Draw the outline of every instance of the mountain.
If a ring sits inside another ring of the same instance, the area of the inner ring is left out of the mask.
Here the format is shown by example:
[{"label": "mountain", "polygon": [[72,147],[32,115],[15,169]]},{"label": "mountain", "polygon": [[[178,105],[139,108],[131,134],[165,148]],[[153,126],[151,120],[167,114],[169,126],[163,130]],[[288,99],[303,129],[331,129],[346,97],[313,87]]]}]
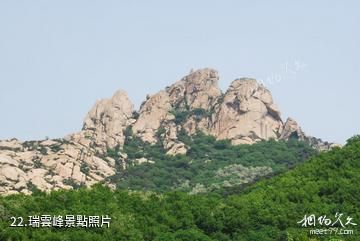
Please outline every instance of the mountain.
[{"label": "mountain", "polygon": [[[13,195],[0,198],[0,240],[68,240],[79,241],[90,240],[185,241],[193,240],[204,241],[229,241],[233,240],[250,241],[358,241],[360,237],[358,228],[360,217],[360,191],[358,183],[360,182],[360,136],[350,138],[344,148],[336,148],[311,158],[293,169],[270,179],[260,181],[244,190],[233,190],[234,195],[222,196],[212,193],[191,195],[181,192],[156,193],[119,190],[114,191],[98,184],[91,189],[65,190],[54,191],[48,194],[37,192],[30,196],[20,195]],[[55,215],[111,215],[110,228],[49,228],[9,227],[10,216],[25,217],[24,223],[27,223],[27,215]],[[316,235],[309,232],[316,229],[334,231]],[[303,219],[314,215],[315,219]],[[310,222],[303,226],[306,220]]]},{"label": "mountain", "polygon": [[274,140],[279,141],[293,139],[303,141],[319,150],[328,150],[336,145],[305,135],[295,120],[289,118],[284,122],[269,90],[254,79],[244,78],[234,80],[226,92],[222,92],[218,86],[219,75],[216,70],[206,68],[194,71],[172,85],[153,95],[148,95],[138,111],[135,110],[125,91],[120,90],[115,93],[112,98],[97,101],[85,118],[82,130],[60,139],[22,142],[16,139],[0,141],[0,194],[31,193],[34,187],[44,191],[62,189],[69,189],[83,185],[90,186],[97,182],[104,181],[111,185],[109,178],[135,164],[148,163],[153,162],[140,155],[138,158],[129,159],[129,153],[123,150],[127,139],[136,138],[143,143],[152,146],[161,145],[161,151],[169,156],[182,155],[187,155],[191,148],[190,144],[185,142],[183,136],[193,136],[200,132],[214,138],[218,141],[230,141],[231,145],[252,144],[268,140]]}]

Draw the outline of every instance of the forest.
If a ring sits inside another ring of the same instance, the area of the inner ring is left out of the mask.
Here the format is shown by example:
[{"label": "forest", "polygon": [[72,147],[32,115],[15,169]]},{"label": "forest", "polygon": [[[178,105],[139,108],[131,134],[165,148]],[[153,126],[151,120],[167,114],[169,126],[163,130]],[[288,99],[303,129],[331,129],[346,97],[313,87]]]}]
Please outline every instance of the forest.
[{"label": "forest", "polygon": [[[201,192],[194,194],[182,191],[173,190],[164,184],[158,191],[147,188],[143,190],[128,190],[133,185],[128,182],[128,189],[120,188],[113,190],[101,184],[88,188],[81,187],[75,190],[62,190],[45,193],[36,190],[31,196],[21,195],[12,195],[0,198],[0,240],[8,241],[23,240],[108,240],[205,241],[215,240],[226,241],[232,240],[247,241],[291,241],[340,240],[355,241],[360,240],[357,225],[360,219],[360,136],[356,136],[349,139],[344,147],[312,155],[308,160],[301,162],[296,159],[283,159],[290,161],[284,165],[296,165],[287,171],[280,171],[269,178],[263,178],[255,183],[237,188],[235,184],[229,192]],[[111,218],[110,227],[95,227],[91,228],[77,227],[10,227],[12,217],[23,217],[26,224],[28,216],[40,215],[63,216],[68,215],[107,215]],[[320,229],[329,227],[340,230],[353,230],[352,234],[346,235],[341,232],[323,235],[310,234],[310,230],[316,228]],[[268,165],[277,171],[276,158],[252,158],[259,161],[256,165],[263,166]],[[228,144],[224,143],[225,148],[217,148],[207,145],[209,158],[213,158],[219,152],[230,152]],[[218,155],[239,161],[244,167],[249,166],[249,159],[223,154]],[[316,218],[314,227],[306,216],[325,217],[325,223]],[[293,148],[301,143],[277,143],[284,148],[288,145]],[[259,143],[257,148],[263,147],[263,152],[269,151],[267,147],[268,143]],[[195,159],[199,149],[188,155]],[[301,149],[302,154],[309,155],[309,153]],[[257,146],[253,145],[245,148],[251,149]],[[335,219],[340,216],[340,222]],[[277,168],[281,170],[281,165]]]},{"label": "forest", "polygon": [[[187,155],[168,156],[161,143],[161,129],[158,134],[159,140],[155,145],[150,145],[142,141],[128,130],[123,151],[127,154],[130,165],[124,170],[118,170],[117,174],[109,178],[112,183],[116,183],[118,188],[123,189],[161,192],[174,190],[188,192],[192,194],[207,192],[221,192],[246,186],[264,177],[270,177],[292,168],[312,156],[316,155],[317,151],[304,142],[294,138],[287,141],[279,141],[271,140],[258,142],[252,145],[231,145],[230,140],[216,140],[214,136],[207,135],[199,131],[195,135],[189,136],[184,133],[180,133],[179,139],[189,147]],[[118,159],[118,150],[108,149],[108,156]],[[139,165],[136,161],[143,157],[147,162]]]}]

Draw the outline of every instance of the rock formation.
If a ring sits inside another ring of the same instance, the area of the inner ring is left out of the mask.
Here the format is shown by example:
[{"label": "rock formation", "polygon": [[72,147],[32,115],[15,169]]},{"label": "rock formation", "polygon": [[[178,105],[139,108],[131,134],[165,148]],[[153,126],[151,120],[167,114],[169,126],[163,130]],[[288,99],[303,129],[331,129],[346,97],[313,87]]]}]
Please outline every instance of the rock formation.
[{"label": "rock formation", "polygon": [[[207,68],[194,71],[172,85],[155,94],[147,96],[139,111],[135,111],[125,91],[117,91],[112,98],[97,101],[84,120],[83,129],[62,139],[21,142],[15,139],[0,142],[0,194],[24,193],[29,195],[34,187],[46,191],[62,188],[70,188],[83,185],[89,186],[100,181],[104,181],[121,169],[125,169],[128,164],[137,165],[144,163],[152,163],[157,160],[138,159],[129,160],[126,154],[122,151],[126,138],[138,137],[144,142],[151,144],[160,143],[168,155],[186,154],[189,148],[179,140],[179,136],[185,134],[192,135],[199,131],[212,135],[219,139],[229,139],[234,144],[251,144],[255,142],[272,138],[276,140],[287,140],[293,138],[303,140],[320,150],[327,150],[335,145],[313,137],[306,136],[294,119],[289,118],[284,124],[281,118],[280,111],[274,102],[270,91],[254,79],[244,78],[234,80],[226,92],[222,93],[218,85],[219,76],[216,70]],[[118,160],[112,159],[107,153],[109,149],[117,152]]]},{"label": "rock formation", "polygon": [[165,91],[161,91],[154,95],[148,97],[144,104],[140,107],[139,116],[132,128],[135,134],[141,137],[145,142],[154,143],[158,140],[155,138],[156,131],[160,128],[161,124],[164,120],[168,120],[172,118],[172,116],[170,112],[171,108],[170,100],[168,96]]},{"label": "rock formation", "polygon": [[109,157],[103,158],[98,155],[95,150],[81,144],[63,139],[55,139],[57,140],[35,141],[21,142],[17,140],[3,141],[0,144],[0,194],[4,193],[9,194],[21,192],[26,194],[30,193],[33,186],[41,190],[45,191],[62,188],[67,189],[83,185],[89,186],[110,176],[115,174],[115,160]]},{"label": "rock formation", "polygon": [[231,139],[233,144],[251,144],[257,141],[264,140],[271,138],[277,139],[281,133],[283,125],[278,108],[273,102],[271,94],[265,87],[257,83],[256,80],[243,78],[233,81],[226,93],[220,106],[215,118],[211,133],[219,139]]},{"label": "rock formation", "polygon": [[175,83],[166,89],[166,91],[169,96],[172,106],[178,108],[192,109],[201,108],[206,110],[210,110],[216,102],[217,98],[221,95],[221,91],[218,86],[218,82],[219,78],[218,73],[216,70],[206,68],[191,73]]},{"label": "rock formation", "polygon": [[[82,132],[78,134],[82,137],[85,137],[92,140],[93,144],[104,148],[108,147],[113,148],[118,145],[123,146],[125,138],[123,132],[126,128],[128,126],[132,124],[134,120],[132,118],[134,108],[125,91],[119,90],[114,95],[111,99],[105,99],[97,101],[94,107],[90,110],[85,119]],[[75,139],[78,137],[74,136],[71,138]]]}]

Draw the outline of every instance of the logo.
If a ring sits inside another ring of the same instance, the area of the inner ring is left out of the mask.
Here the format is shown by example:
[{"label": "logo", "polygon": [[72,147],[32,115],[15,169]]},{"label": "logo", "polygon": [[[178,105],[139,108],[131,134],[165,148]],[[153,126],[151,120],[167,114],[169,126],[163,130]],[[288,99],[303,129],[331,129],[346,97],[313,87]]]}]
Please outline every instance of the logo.
[{"label": "logo", "polygon": [[[332,217],[328,217],[327,215],[317,216],[315,214],[305,215],[303,219],[297,222],[302,227],[306,228],[310,227],[309,233],[312,235],[350,235],[354,234],[354,230],[350,228],[358,225],[354,221],[352,217],[348,216],[345,218],[343,213],[337,213]],[[341,241],[341,239],[330,239],[333,241]]]}]

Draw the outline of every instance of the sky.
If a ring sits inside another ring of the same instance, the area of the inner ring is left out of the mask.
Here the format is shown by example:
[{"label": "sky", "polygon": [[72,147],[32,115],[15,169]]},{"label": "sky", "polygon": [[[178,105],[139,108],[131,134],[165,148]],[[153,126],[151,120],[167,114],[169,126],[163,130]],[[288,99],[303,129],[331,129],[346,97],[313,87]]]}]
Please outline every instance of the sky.
[{"label": "sky", "polygon": [[62,137],[81,129],[84,118],[97,99],[110,98],[117,89],[125,89],[137,108],[148,94],[154,94],[189,73],[190,69],[209,67],[218,70],[220,75],[219,85],[224,92],[234,79],[242,77],[256,78],[272,91],[274,100],[280,109],[284,120],[289,116],[297,120],[306,134],[342,144],[350,137],[360,133],[360,10],[360,1],[306,0],[302,1],[214,0],[151,1],[69,0],[56,1],[38,0],[0,0],[0,139],[16,138],[26,140]]}]

